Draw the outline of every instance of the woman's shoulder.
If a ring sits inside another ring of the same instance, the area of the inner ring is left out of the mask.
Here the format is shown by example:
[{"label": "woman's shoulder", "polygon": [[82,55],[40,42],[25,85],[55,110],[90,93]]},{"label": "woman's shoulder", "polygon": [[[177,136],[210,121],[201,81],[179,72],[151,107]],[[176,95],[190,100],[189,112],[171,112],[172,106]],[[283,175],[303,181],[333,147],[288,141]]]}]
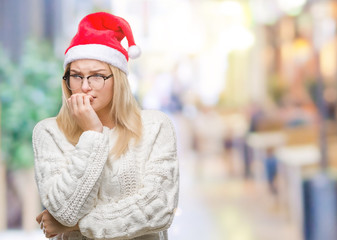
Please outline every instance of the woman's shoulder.
[{"label": "woman's shoulder", "polygon": [[141,111],[141,115],[143,123],[144,124],[159,124],[167,122],[167,123],[171,123],[171,121],[168,115],[163,112],[162,112],[158,110],[143,110]]},{"label": "woman's shoulder", "polygon": [[56,120],[56,117],[50,117],[52,118],[47,118],[40,121],[35,125],[33,132],[36,132],[46,130],[59,130]]}]

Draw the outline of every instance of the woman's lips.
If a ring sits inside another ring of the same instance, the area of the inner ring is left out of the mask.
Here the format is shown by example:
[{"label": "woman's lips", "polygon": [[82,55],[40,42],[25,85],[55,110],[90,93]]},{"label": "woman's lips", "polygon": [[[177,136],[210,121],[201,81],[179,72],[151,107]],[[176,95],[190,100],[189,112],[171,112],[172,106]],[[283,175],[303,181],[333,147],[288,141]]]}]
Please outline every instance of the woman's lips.
[{"label": "woman's lips", "polygon": [[95,100],[97,98],[91,95],[88,96],[91,96],[90,100],[91,102]]}]

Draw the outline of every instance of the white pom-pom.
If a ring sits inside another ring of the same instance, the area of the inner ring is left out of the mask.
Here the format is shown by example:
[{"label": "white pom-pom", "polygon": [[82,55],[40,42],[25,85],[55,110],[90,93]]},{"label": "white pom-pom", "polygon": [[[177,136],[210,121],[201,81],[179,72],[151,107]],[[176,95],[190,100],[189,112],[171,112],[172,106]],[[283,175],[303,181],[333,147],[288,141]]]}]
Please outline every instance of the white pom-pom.
[{"label": "white pom-pom", "polygon": [[137,58],[141,55],[141,51],[139,47],[135,45],[133,45],[129,47],[128,52],[128,56],[133,59]]}]

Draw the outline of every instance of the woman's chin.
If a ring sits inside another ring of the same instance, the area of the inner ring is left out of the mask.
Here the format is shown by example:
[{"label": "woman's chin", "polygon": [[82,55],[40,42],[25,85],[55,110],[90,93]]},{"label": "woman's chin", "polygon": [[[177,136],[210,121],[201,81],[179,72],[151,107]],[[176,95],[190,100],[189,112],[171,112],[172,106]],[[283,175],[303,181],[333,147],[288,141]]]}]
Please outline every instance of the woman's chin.
[{"label": "woman's chin", "polygon": [[97,105],[94,103],[91,104],[91,105],[94,110],[96,113],[102,110],[103,108],[101,106]]}]

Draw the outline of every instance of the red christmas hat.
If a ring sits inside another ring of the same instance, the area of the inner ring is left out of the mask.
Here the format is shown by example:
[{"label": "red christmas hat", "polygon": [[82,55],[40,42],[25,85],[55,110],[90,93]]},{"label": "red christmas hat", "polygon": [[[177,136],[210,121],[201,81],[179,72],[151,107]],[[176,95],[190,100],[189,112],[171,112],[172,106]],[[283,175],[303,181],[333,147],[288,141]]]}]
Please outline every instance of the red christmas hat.
[{"label": "red christmas hat", "polygon": [[[102,61],[112,65],[120,69],[127,74],[128,70],[127,63],[129,58],[136,58],[140,56],[140,50],[138,46],[136,46],[130,26],[127,21],[120,17],[104,12],[98,12],[96,13],[90,14],[83,18],[79,24],[77,33],[72,40],[69,46],[65,52],[64,68],[70,63],[76,60],[83,59],[93,59]],[[121,44],[121,41],[125,36],[129,47],[127,52]]]}]

